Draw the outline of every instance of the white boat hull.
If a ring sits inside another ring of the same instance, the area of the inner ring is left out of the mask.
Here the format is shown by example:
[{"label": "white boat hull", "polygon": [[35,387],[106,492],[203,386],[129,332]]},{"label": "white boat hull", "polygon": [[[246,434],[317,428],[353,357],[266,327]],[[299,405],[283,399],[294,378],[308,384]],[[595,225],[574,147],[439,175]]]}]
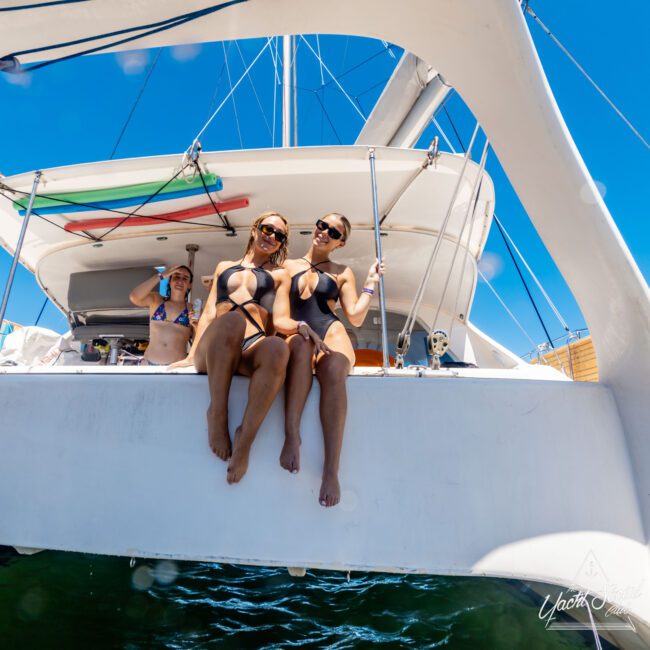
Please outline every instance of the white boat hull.
[{"label": "white boat hull", "polygon": [[[277,463],[283,437],[282,402],[277,399],[254,444],[248,475],[235,487],[225,483],[226,465],[208,449],[205,419],[208,397],[205,377],[193,375],[81,374],[68,371],[48,374],[8,373],[1,377],[0,544],[126,556],[356,570],[515,577],[583,587],[601,593],[611,587],[641,589],[641,594],[622,603],[634,616],[648,621],[648,556],[630,461],[615,402],[604,385],[481,377],[481,371],[471,371],[475,377],[385,378],[355,376],[349,379],[350,406],[341,470],[343,494],[340,506],[326,510],[317,503],[322,458],[322,441],[317,410],[318,388],[313,388],[303,420],[302,468],[298,475],[288,474]],[[248,381],[235,377],[231,393],[231,430],[240,422]],[[592,555],[603,571],[597,580],[584,573],[584,564]]]}]

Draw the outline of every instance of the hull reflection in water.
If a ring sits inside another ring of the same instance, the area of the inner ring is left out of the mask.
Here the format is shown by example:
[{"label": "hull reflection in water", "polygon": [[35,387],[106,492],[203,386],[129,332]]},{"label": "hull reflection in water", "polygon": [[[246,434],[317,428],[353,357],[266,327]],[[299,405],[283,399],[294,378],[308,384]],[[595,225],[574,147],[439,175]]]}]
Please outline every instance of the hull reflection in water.
[{"label": "hull reflection in water", "polygon": [[[3,648],[91,647],[95,648],[285,648],[291,646],[342,648],[362,648],[377,644],[387,648],[399,647],[494,650],[524,647],[538,649],[594,648],[592,632],[546,630],[538,615],[541,600],[524,582],[492,579],[374,574],[346,574],[334,572],[308,572],[304,578],[291,578],[285,569],[268,569],[201,563],[137,562],[131,567],[128,559],[48,551],[27,558],[7,549],[0,550],[0,635]],[[614,647],[601,639],[603,649]]]}]

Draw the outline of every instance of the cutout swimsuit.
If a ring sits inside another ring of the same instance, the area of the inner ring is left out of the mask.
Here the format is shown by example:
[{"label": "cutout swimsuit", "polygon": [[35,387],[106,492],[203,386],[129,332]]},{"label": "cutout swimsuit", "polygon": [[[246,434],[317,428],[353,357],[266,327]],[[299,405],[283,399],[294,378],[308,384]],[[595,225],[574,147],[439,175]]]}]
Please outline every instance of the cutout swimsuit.
[{"label": "cutout swimsuit", "polygon": [[[328,303],[330,300],[337,301],[339,297],[339,289],[335,280],[325,272],[317,267],[327,261],[321,262],[315,265],[304,258],[301,258],[309,263],[311,267],[294,275],[291,280],[290,299],[291,319],[305,322],[324,340],[327,332],[332,323],[340,320],[331,310]],[[302,299],[299,284],[300,277],[311,269],[315,270],[319,275],[317,283],[309,298]]]},{"label": "cutout swimsuit", "polygon": [[[240,310],[244,316],[255,328],[258,332],[245,338],[242,343],[242,351],[246,350],[259,340],[265,337],[266,333],[245,307],[249,304],[257,304],[271,314],[275,293],[275,283],[270,273],[260,267],[244,267],[241,263],[228,268],[220,274],[217,283],[217,296],[216,305],[227,301],[233,305],[230,311]],[[238,303],[230,297],[228,289],[228,281],[233,274],[242,271],[251,271],[256,279],[256,288],[252,298],[242,303]]]}]

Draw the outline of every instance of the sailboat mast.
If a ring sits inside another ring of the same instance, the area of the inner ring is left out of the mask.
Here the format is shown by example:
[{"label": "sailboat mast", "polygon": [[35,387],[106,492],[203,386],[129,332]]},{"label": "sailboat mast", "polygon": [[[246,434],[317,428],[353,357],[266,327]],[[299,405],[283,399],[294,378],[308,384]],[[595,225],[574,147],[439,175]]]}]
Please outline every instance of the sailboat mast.
[{"label": "sailboat mast", "polygon": [[285,34],[283,37],[283,98],[282,137],[282,146],[287,147],[291,146],[291,55],[291,36]]},{"label": "sailboat mast", "polygon": [[297,38],[294,34],[292,37],[292,61],[293,93],[293,146],[298,146],[298,115],[297,92]]}]

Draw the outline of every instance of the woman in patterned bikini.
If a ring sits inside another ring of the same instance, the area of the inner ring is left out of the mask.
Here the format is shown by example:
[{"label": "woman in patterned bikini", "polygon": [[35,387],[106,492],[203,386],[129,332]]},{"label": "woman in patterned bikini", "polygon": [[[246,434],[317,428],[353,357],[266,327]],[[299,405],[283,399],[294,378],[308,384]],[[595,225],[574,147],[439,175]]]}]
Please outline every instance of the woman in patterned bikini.
[{"label": "woman in patterned bikini", "polygon": [[324,507],[336,506],[340,499],[338,472],[347,408],[346,379],[355,361],[352,344],[343,324],[333,312],[338,301],[349,322],[356,327],[361,327],[368,312],[376,284],[385,267],[377,262],[370,268],[360,295],[357,292],[354,274],[349,267],[329,260],[330,254],[344,246],[350,234],[351,227],[347,217],[332,212],[316,222],[311,246],[303,258],[286,261],[285,267],[290,275],[290,310],[292,319],[298,321],[297,334],[289,339],[290,357],[286,382],[285,441],[280,458],[281,466],[291,472],[298,472],[300,461],[300,422],[305,403],[313,381],[312,368],[320,384],[320,413],[324,439],[324,462],[319,502]]},{"label": "woman in patterned bikini", "polygon": [[[150,340],[142,362],[147,365],[168,365],[184,358],[187,354],[187,346],[193,332],[189,316],[191,307],[187,302],[192,283],[193,275],[187,266],[176,266],[145,281],[133,289],[129,296],[132,303],[140,307],[148,307],[150,314]],[[163,298],[156,289],[158,283],[169,277],[167,296]]]}]

